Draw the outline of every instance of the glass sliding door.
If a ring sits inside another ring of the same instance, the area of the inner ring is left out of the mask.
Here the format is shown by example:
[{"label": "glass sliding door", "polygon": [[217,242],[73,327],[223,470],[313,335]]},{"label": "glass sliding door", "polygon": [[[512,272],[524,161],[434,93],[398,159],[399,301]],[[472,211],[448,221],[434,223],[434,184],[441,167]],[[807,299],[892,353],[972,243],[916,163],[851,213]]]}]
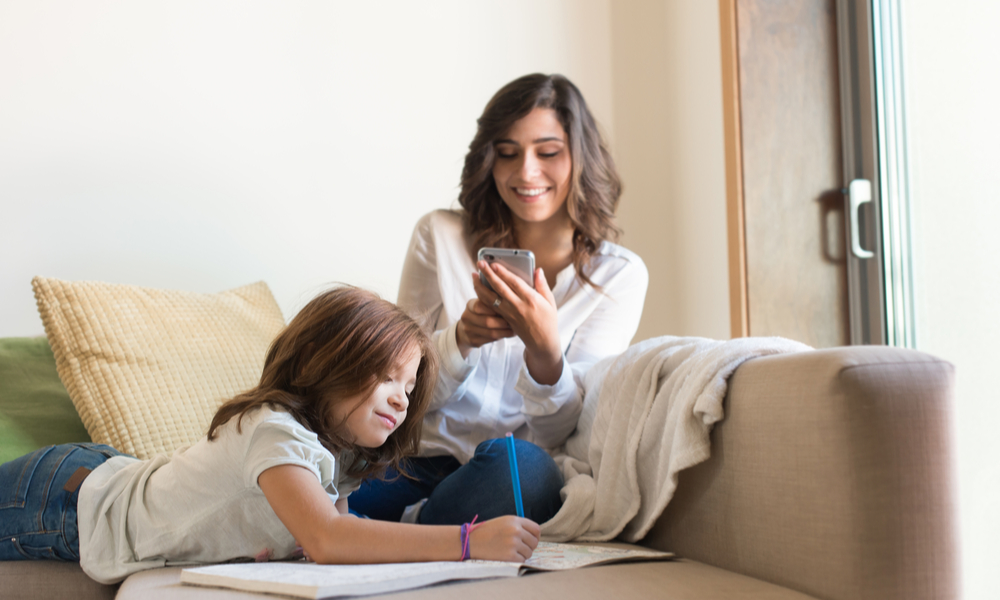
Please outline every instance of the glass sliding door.
[{"label": "glass sliding door", "polygon": [[916,344],[913,301],[906,137],[900,26],[898,0],[838,0],[837,9],[845,211],[851,344],[881,344],[914,348]]}]

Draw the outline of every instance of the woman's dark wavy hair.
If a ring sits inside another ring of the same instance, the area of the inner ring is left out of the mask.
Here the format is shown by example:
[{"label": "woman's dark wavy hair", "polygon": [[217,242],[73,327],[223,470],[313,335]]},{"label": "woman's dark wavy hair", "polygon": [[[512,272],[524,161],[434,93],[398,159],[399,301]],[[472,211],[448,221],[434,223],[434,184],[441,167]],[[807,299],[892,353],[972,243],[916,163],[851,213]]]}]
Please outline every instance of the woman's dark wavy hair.
[{"label": "woman's dark wavy hair", "polygon": [[477,122],[478,128],[465,159],[459,201],[463,211],[464,226],[473,260],[480,247],[517,247],[511,212],[499,195],[492,173],[496,156],[495,143],[506,135],[514,123],[538,107],[553,109],[567,136],[572,162],[567,208],[574,227],[573,244],[573,262],[580,280],[596,288],[584,269],[605,239],[616,241],[620,232],[615,223],[614,216],[621,193],[622,185],[614,162],[581,93],[575,85],[562,75],[531,74],[519,78],[502,87],[489,102]]},{"label": "woman's dark wavy hair", "polygon": [[[213,418],[207,437],[213,441],[219,427],[236,417],[238,430],[243,416],[253,409],[266,405],[284,410],[317,435],[321,443],[332,452],[351,451],[356,458],[347,473],[356,477],[379,476],[390,466],[399,468],[401,459],[417,452],[423,416],[430,401],[437,378],[438,358],[430,341],[419,325],[400,308],[370,292],[350,286],[340,286],[322,293],[304,307],[270,345],[259,384],[222,405]],[[332,406],[360,396],[367,397],[406,356],[413,347],[421,353],[414,390],[409,395],[408,416],[381,447],[375,448],[357,447],[342,434],[343,421],[333,423]]]}]

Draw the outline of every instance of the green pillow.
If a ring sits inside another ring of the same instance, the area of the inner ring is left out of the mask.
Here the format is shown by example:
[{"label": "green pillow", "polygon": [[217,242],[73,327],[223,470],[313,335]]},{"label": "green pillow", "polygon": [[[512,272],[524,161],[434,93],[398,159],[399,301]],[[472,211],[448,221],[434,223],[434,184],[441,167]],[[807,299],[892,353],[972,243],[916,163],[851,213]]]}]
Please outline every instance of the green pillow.
[{"label": "green pillow", "polygon": [[90,438],[57,373],[53,353],[45,336],[33,338],[0,338],[0,463],[7,462],[46,445],[73,442],[91,442]]}]

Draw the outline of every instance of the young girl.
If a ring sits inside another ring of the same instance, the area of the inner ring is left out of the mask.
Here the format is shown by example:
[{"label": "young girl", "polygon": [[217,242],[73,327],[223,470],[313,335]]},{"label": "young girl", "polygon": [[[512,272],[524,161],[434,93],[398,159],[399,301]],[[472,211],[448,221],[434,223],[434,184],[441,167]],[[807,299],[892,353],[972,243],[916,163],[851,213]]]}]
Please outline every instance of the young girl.
[{"label": "young girl", "polygon": [[205,439],[172,455],[142,461],[98,444],[69,444],[42,449],[0,466],[0,560],[47,559],[79,561],[87,574],[101,583],[116,583],[135,571],[167,565],[223,562],[237,559],[290,558],[300,549],[318,563],[360,563],[479,559],[523,562],[538,543],[539,527],[533,522],[509,515],[469,526],[423,526],[358,519],[348,514],[348,496],[363,480],[400,466],[402,458],[417,451],[422,418],[436,383],[437,363],[432,345],[419,326],[398,307],[364,290],[340,286],[313,299],[274,341],[268,353],[259,386],[226,402],[215,415]]}]

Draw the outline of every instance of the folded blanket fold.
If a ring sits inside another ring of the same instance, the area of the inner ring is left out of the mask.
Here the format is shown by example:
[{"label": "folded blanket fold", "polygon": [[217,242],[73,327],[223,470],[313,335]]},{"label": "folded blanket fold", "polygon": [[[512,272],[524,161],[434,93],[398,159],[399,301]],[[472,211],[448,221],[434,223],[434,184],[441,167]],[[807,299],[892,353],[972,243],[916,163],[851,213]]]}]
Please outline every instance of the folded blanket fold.
[{"label": "folded blanket fold", "polygon": [[563,506],[553,518],[542,525],[543,539],[551,541],[604,541],[617,537],[634,543],[645,536],[674,494],[678,473],[707,459],[710,454],[709,435],[714,424],[722,419],[728,378],[744,361],[760,356],[809,350],[809,346],[782,338],[741,338],[725,341],[701,338],[664,336],[637,343],[620,355],[597,362],[586,374],[584,408],[576,431],[555,458],[564,475]]}]

